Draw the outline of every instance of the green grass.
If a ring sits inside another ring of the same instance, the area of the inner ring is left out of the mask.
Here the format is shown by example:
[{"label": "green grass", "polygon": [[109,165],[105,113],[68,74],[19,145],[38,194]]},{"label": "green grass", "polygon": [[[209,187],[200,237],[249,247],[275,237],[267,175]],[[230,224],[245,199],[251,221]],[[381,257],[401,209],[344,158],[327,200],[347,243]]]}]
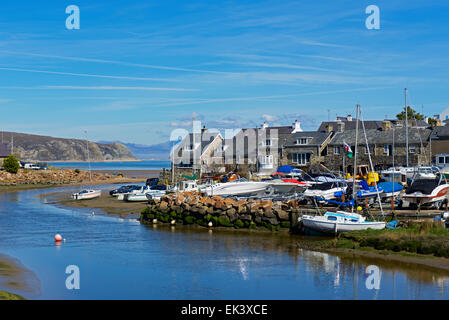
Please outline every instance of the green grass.
[{"label": "green grass", "polygon": [[22,296],[15,294],[0,290],[0,300],[26,300]]}]

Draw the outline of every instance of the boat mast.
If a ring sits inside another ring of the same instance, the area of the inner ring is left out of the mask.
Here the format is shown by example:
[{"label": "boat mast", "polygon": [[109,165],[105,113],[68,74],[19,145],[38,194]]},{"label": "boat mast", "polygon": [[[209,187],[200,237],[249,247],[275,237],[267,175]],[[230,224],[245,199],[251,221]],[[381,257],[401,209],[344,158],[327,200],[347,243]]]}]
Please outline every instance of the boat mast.
[{"label": "boat mast", "polygon": [[87,149],[88,165],[90,177],[90,181],[92,184],[92,176],[90,162],[89,148],[88,141],[87,130],[85,131],[86,137],[86,145]]},{"label": "boat mast", "polygon": [[[355,201],[356,187],[355,183],[357,159],[358,147],[358,139],[359,119],[359,112],[360,106],[358,103],[356,106],[356,125],[355,144],[354,159],[353,178],[353,187],[352,200],[354,201],[354,205],[355,205]],[[354,206],[352,206],[352,213],[354,209]]]},{"label": "boat mast", "polygon": [[405,88],[405,121],[406,139],[406,167],[410,166],[409,165],[409,154],[408,137],[408,115],[407,98],[407,88]]}]

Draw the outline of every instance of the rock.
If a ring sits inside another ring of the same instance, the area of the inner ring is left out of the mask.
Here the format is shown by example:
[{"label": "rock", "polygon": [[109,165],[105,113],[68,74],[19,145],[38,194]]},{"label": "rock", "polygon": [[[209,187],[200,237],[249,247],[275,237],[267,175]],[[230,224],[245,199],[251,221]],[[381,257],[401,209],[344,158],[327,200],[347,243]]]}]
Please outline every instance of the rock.
[{"label": "rock", "polygon": [[277,216],[280,220],[289,220],[289,213],[285,211],[280,209],[276,209],[275,212]]},{"label": "rock", "polygon": [[269,211],[264,211],[263,214],[265,217],[270,218],[276,218],[276,216],[271,210]]}]

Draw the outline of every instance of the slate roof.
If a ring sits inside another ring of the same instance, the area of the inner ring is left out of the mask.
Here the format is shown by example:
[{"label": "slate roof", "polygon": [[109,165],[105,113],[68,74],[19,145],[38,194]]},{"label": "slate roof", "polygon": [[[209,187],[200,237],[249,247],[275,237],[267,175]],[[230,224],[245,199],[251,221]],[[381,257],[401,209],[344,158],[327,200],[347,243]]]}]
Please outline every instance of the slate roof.
[{"label": "slate roof", "polygon": [[11,154],[8,151],[7,145],[3,143],[0,143],[0,158],[5,158],[9,156]]},{"label": "slate roof", "polygon": [[[344,130],[352,130],[356,129],[356,121],[355,119],[351,121],[328,121],[322,122],[317,131],[322,132],[326,132],[326,128],[329,124],[333,124],[333,129],[335,132],[337,128],[337,124],[343,122],[345,126]],[[365,128],[368,129],[377,129],[382,128],[382,121],[372,120],[367,120],[369,121],[364,121]],[[359,124],[359,128],[361,126],[360,122]]]},{"label": "slate roof", "polygon": [[[395,144],[406,144],[406,139],[405,128],[397,128],[384,131],[377,129],[367,129],[366,131],[367,139],[369,144],[393,144],[393,131]],[[418,144],[427,142],[431,133],[431,129],[425,128],[426,129],[408,128],[409,132],[408,136],[409,144]],[[336,133],[328,145],[333,147],[334,145],[341,146],[345,142],[350,145],[355,145],[355,130],[344,130],[346,131]],[[359,130],[358,137],[359,145],[365,144],[365,138],[363,130]]]},{"label": "slate roof", "polygon": [[445,125],[447,126],[442,126],[434,127],[431,135],[431,139],[438,139],[438,137],[449,137],[449,125]]}]

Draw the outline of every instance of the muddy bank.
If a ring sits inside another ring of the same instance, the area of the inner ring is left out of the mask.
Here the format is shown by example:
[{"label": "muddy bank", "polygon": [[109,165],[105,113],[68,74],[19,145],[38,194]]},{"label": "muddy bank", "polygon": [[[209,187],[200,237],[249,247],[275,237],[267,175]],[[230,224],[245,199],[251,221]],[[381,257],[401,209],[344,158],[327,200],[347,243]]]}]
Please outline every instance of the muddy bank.
[{"label": "muddy bank", "polygon": [[109,189],[102,189],[102,193],[101,197],[88,200],[72,200],[71,195],[74,191],[56,192],[41,195],[41,198],[45,198],[47,203],[59,206],[75,208],[90,209],[96,213],[100,210],[101,212],[113,215],[117,215],[123,218],[128,217],[134,217],[139,218],[141,211],[146,208],[146,202],[128,202],[117,200],[117,198],[109,195]]},{"label": "muddy bank", "polygon": [[0,255],[0,300],[5,299],[13,299],[13,300],[23,298],[22,296],[37,297],[40,293],[40,281],[33,272],[27,269],[17,260],[11,257],[1,254]]}]

